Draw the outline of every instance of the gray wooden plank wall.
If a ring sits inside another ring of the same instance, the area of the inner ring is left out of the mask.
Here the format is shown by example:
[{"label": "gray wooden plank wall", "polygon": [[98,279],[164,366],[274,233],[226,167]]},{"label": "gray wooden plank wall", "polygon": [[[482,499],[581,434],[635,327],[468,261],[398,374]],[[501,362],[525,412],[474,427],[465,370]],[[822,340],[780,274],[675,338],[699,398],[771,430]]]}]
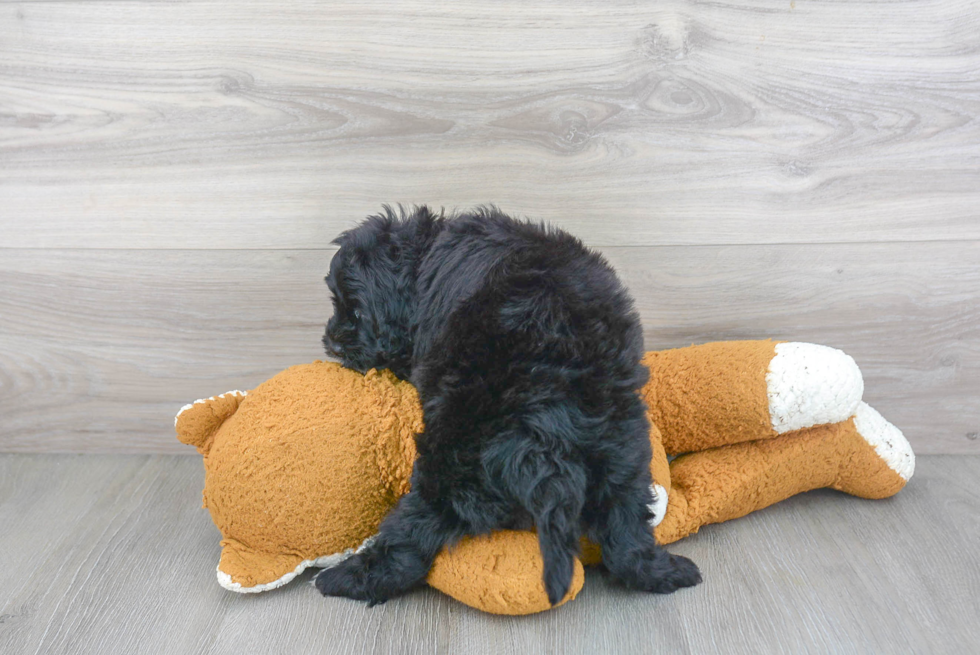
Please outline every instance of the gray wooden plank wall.
[{"label": "gray wooden plank wall", "polygon": [[172,414],[181,404],[202,396],[253,386],[283,367],[320,357],[319,335],[330,310],[323,284],[332,236],[386,201],[462,207],[492,200],[508,211],[560,223],[606,253],[638,297],[651,349],[719,339],[767,337],[825,342],[853,354],[866,374],[868,400],[902,428],[921,453],[980,453],[980,10],[971,0],[723,2],[312,2],[66,2],[0,3],[0,451],[185,452],[172,438]]}]

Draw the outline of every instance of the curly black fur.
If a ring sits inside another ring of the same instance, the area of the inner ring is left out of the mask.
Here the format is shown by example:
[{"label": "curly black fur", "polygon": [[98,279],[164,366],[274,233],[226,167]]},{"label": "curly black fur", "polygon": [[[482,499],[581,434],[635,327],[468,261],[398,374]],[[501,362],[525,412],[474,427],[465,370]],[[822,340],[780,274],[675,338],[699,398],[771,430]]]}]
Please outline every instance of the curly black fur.
[{"label": "curly black fur", "polygon": [[567,593],[583,532],[601,546],[605,567],[627,587],[665,594],[700,581],[699,569],[688,559],[668,554],[656,544],[651,531],[651,452],[645,408],[636,391],[646,382],[641,325],[630,296],[604,259],[562,230],[511,218],[492,207],[446,218],[420,206],[409,214],[387,210],[340,236],[327,281],[333,295],[334,313],[328,324],[323,344],[347,366],[361,371],[385,367],[418,386],[426,429],[416,437],[418,454],[409,491],[380,525],[378,538],[364,552],[318,574],[315,585],[322,593],[381,603],[423,581],[440,549],[465,535],[484,534],[496,529],[536,527],[544,563],[544,583],[552,605]]}]

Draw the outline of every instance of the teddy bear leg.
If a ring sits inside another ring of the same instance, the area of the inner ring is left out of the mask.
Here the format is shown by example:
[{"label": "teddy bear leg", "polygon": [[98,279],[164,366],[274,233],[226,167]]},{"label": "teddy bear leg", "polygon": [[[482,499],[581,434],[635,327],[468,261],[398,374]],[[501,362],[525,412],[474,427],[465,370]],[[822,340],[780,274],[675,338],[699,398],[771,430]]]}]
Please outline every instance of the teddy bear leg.
[{"label": "teddy bear leg", "polygon": [[840,467],[840,455],[836,449],[838,425],[813,428],[777,438],[734,444],[679,456],[671,464],[671,490],[666,516],[654,530],[659,542],[667,544],[698,531],[701,526],[740,517],[801,492],[832,485]]},{"label": "teddy bear leg", "polygon": [[650,370],[650,379],[641,392],[650,410],[651,419],[661,430],[666,450],[671,454],[688,453],[729,444],[769,438],[807,427],[844,421],[854,413],[863,393],[863,378],[853,359],[839,350],[815,344],[762,341],[739,341],[714,343],[646,354],[643,360]]},{"label": "teddy bear leg", "polygon": [[671,463],[671,485],[670,498],[665,518],[654,530],[660,543],[670,543],[697,531],[701,526],[740,517],[801,492],[828,487],[866,498],[882,498],[892,495],[902,488],[914,470],[914,456],[903,435],[863,402],[854,417],[844,422],[803,429],[771,439],[730,445],[680,456]]},{"label": "teddy bear leg", "polygon": [[910,445],[900,430],[886,420],[874,409],[862,402],[851,420],[843,424],[841,437],[849,442],[849,453],[842,462],[838,478],[832,486],[836,489],[862,498],[879,499],[893,495],[901,490],[914,473],[915,457]]}]

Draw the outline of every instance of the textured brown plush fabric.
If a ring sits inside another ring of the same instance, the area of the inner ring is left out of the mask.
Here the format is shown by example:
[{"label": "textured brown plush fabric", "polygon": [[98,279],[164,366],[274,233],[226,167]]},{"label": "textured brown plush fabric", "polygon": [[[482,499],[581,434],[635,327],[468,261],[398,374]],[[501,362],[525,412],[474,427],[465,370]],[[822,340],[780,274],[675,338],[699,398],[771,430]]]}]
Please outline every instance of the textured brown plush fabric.
[{"label": "textured brown plush fabric", "polygon": [[[428,577],[429,584],[468,605],[496,614],[516,615],[540,612],[551,608],[543,582],[543,561],[540,555],[536,534],[531,532],[499,531],[491,537],[467,538],[455,547],[439,555]],[[576,561],[570,589],[559,605],[576,597],[584,584],[584,571],[581,562]]]},{"label": "textured brown plush fabric", "polygon": [[666,452],[672,455],[762,438],[776,436],[770,421],[766,381],[768,366],[775,354],[775,341],[731,341],[647,353],[642,361],[650,370],[650,380],[643,390],[643,396],[649,408],[652,422],[660,428]]},{"label": "textured brown plush fabric", "polygon": [[[203,453],[206,472],[205,504],[223,535],[220,571],[245,589],[283,580],[303,562],[350,551],[376,532],[381,519],[407,489],[415,454],[414,435],[422,430],[422,413],[415,390],[389,373],[372,371],[363,376],[333,363],[317,362],[287,369],[244,396],[229,394],[192,405],[177,417],[177,436]],[[721,343],[646,354],[652,377],[643,391],[651,415],[652,474],[670,493],[666,516],[654,533],[665,544],[697,531],[702,525],[739,517],[803,491],[828,486],[871,499],[894,495],[905,483],[857,432],[852,421],[777,436],[770,424],[765,376],[776,345],[773,341]],[[429,578],[431,585],[469,605],[499,614],[526,614],[549,609],[541,578],[543,566],[534,533],[504,532],[466,541],[438,556]],[[599,548],[583,540],[582,563],[600,562]],[[566,601],[575,597],[583,583],[579,565]],[[668,465],[667,453],[688,452]]]}]

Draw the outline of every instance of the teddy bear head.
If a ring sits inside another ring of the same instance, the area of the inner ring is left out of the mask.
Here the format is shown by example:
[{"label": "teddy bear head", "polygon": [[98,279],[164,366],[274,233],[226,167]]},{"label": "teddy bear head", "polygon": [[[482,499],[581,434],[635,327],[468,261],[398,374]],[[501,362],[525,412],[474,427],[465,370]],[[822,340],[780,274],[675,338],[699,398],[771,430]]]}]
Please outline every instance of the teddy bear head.
[{"label": "teddy bear head", "polygon": [[380,521],[407,490],[415,453],[414,435],[422,430],[422,415],[415,389],[386,371],[362,374],[342,368],[338,364],[320,361],[287,369],[249,392],[231,392],[186,406],[176,418],[179,440],[194,446],[204,455],[205,475],[204,504],[223,537],[218,579],[224,587],[237,591],[261,591],[281,586],[310,566],[323,567],[347,557],[376,533]]}]

